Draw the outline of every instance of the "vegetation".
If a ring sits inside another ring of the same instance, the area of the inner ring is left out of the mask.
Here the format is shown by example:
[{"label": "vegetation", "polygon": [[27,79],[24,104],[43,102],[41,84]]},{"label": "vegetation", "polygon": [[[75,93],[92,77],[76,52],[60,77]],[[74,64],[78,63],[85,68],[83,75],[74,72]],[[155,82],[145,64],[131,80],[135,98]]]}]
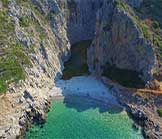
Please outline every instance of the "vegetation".
[{"label": "vegetation", "polygon": [[69,79],[74,76],[85,75],[89,74],[88,70],[87,61],[87,49],[90,45],[91,44],[91,40],[86,40],[88,41],[84,41],[74,44],[73,46],[72,44],[71,53],[71,59],[70,57],[69,61],[65,62],[65,68],[63,72],[63,77],[61,78],[65,79]]},{"label": "vegetation", "polygon": [[151,31],[150,33],[149,28],[143,21],[142,23],[142,20],[137,16],[136,15],[131,7],[127,4],[123,2],[119,1],[118,2],[117,7],[122,11],[124,11],[128,13],[137,26],[141,31],[143,34],[145,38],[150,39],[151,35]]},{"label": "vegetation", "polygon": [[157,113],[158,113],[161,118],[162,116],[162,109],[157,109]]},{"label": "vegetation", "polygon": [[29,20],[31,20],[29,16],[24,16],[20,18],[20,26],[23,27],[28,27],[29,26],[31,21]]},{"label": "vegetation", "polygon": [[[14,23],[13,23],[11,18],[8,14],[8,11],[6,7],[2,7],[0,10],[0,52],[0,93],[6,92],[8,84],[12,82],[17,82],[20,80],[26,79],[25,78],[24,66],[30,66],[33,64],[31,64],[29,56],[27,55],[27,51],[28,51],[24,46],[17,42],[17,41],[14,34]],[[8,5],[7,0],[2,0],[3,4]],[[24,19],[22,21],[23,25],[27,25]]]},{"label": "vegetation", "polygon": [[[158,21],[154,20],[158,18],[154,17],[155,15],[159,15],[161,18],[161,15],[155,13],[158,13],[156,12],[152,15],[154,18],[153,22],[151,23],[153,24],[148,24],[147,20],[142,20],[142,17],[140,15],[142,10],[142,8],[137,10],[136,8],[136,11],[141,11],[136,14],[135,13],[133,9],[127,4],[118,0],[117,1],[117,7],[121,10],[127,12],[135,23],[136,25],[140,30],[143,34],[144,37],[153,44],[155,45],[153,46],[157,46],[158,52],[160,57],[162,58],[162,35],[161,24],[159,23],[160,19]],[[149,4],[153,6],[154,8],[160,6],[157,6],[157,2],[153,1],[154,0],[149,0]],[[160,10],[161,6],[158,11],[161,11],[160,13],[162,12],[161,8]],[[145,0],[145,4],[146,3],[148,4],[148,0],[147,3]],[[151,11],[154,9],[150,8],[152,9]],[[157,11],[155,9],[153,10]],[[139,16],[137,16],[138,14]]]},{"label": "vegetation", "polygon": [[[22,17],[23,18],[19,20],[22,20],[22,25],[28,26],[31,25],[35,27],[37,33],[38,33],[40,40],[45,40],[47,38],[47,34],[46,33],[42,27],[42,26],[46,27],[44,26],[48,25],[47,18],[48,17],[44,16],[42,12],[37,6],[33,5],[31,1],[21,0],[17,0],[17,2],[23,6],[28,8],[32,10],[32,11],[37,17],[37,19],[26,16]],[[37,20],[38,18],[39,22],[35,20]],[[20,24],[21,26],[21,23]]]},{"label": "vegetation", "polygon": [[4,7],[8,7],[9,1],[10,0],[1,0]]},{"label": "vegetation", "polygon": [[19,44],[13,44],[13,46],[9,48],[5,49],[5,55],[0,57],[0,92],[5,92],[7,88],[7,85],[12,82],[16,82],[20,80],[24,80],[25,78],[24,67],[27,66],[32,66],[32,65],[29,58],[25,52],[24,47]]},{"label": "vegetation", "polygon": [[139,15],[140,19],[142,19],[147,22],[146,23],[151,33],[150,39],[151,41],[154,45],[156,49],[155,50],[157,54],[157,58],[158,58],[160,63],[162,64],[162,33],[162,2],[161,0],[144,0],[142,6],[138,8],[135,8],[136,13]]},{"label": "vegetation", "polygon": [[2,45],[7,44],[13,40],[11,39],[13,38],[9,37],[13,35],[14,27],[14,26],[10,18],[7,14],[7,12],[5,8],[4,10],[0,10],[0,24],[1,22],[0,27],[0,44]]},{"label": "vegetation", "polygon": [[160,0],[155,0],[157,1],[153,0],[143,0],[143,3],[141,7],[134,9],[139,13],[140,13],[141,18],[147,19],[145,18],[151,18],[156,21],[159,22],[161,27],[162,27],[162,13],[161,15],[162,9],[162,1]]}]

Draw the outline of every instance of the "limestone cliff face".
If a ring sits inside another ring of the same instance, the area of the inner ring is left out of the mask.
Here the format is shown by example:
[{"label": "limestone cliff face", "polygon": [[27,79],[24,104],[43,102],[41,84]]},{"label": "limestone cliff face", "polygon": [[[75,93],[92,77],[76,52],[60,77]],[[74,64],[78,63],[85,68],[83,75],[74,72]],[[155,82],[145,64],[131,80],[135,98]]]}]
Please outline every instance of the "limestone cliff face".
[{"label": "limestone cliff face", "polygon": [[[0,106],[1,104],[0,113],[0,138],[14,139],[15,138],[21,138],[25,131],[29,126],[31,122],[41,122],[45,117],[45,113],[49,107],[50,90],[54,85],[54,79],[57,79],[61,77],[63,66],[63,62],[69,57],[70,53],[70,45],[68,37],[67,39],[66,23],[60,10],[55,0],[50,2],[43,0],[40,1],[34,0],[32,2],[26,1],[21,1],[17,4],[16,0],[10,0],[8,6],[8,13],[14,23],[14,34],[12,37],[24,47],[25,52],[31,62],[32,67],[23,67],[26,77],[26,79],[15,84],[15,83],[10,84],[6,93],[6,94],[0,96]],[[58,10],[56,15],[51,17],[50,21],[49,23],[48,15],[50,12],[51,6],[53,6]],[[29,25],[26,23],[29,22]]]},{"label": "limestone cliff face", "polygon": [[96,13],[102,6],[104,0],[65,0],[67,1],[63,1],[59,2],[61,6],[65,16],[67,23],[67,30],[69,39],[72,44],[79,41],[84,40],[92,39],[94,38],[95,30],[96,17]]},{"label": "limestone cliff face", "polygon": [[135,7],[139,7],[143,2],[143,0],[122,0],[125,2],[129,4],[130,6]]},{"label": "limestone cliff face", "polygon": [[104,71],[103,70],[107,63],[114,65],[119,68],[122,69],[127,69],[137,71],[141,73],[142,73],[142,77],[144,81],[148,81],[152,78],[152,74],[156,65],[156,58],[155,54],[154,49],[151,43],[149,42],[144,38],[142,33],[137,26],[131,17],[127,12],[121,10],[115,6],[114,5],[116,4],[110,3],[105,3],[103,7],[98,11],[98,15],[96,29],[96,35],[94,40],[90,48],[89,49],[87,54],[88,58],[88,62],[89,68],[91,72],[96,74],[100,74]]},{"label": "limestone cliff face", "polygon": [[63,25],[63,27],[67,32],[68,39],[69,39],[71,44],[83,40],[93,39],[94,38],[95,30],[96,17],[96,13],[102,6],[104,0],[54,0],[50,1],[44,0],[32,0],[32,1],[42,13],[44,16],[48,16],[49,18],[49,22],[50,22],[54,32],[59,38],[60,36],[60,41],[61,41],[65,40],[59,35],[62,35],[57,33],[59,32],[56,32],[59,24]]}]

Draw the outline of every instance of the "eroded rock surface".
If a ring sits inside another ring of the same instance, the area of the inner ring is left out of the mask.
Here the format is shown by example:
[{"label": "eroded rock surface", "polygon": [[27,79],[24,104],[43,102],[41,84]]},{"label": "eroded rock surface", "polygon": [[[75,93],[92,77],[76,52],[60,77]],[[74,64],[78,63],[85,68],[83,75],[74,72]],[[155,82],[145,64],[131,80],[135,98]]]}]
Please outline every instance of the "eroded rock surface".
[{"label": "eroded rock surface", "polygon": [[103,7],[99,10],[97,14],[96,33],[95,39],[94,39],[92,44],[88,51],[87,55],[88,57],[88,62],[89,68],[91,72],[97,74],[101,74],[108,63],[117,67],[121,69],[127,69],[136,71],[142,73],[142,77],[145,82],[151,80],[152,78],[153,72],[157,64],[156,57],[153,46],[151,43],[144,38],[142,33],[139,29],[129,13],[121,10],[122,9],[117,8],[116,4],[114,4],[110,2],[111,3],[105,3]]}]

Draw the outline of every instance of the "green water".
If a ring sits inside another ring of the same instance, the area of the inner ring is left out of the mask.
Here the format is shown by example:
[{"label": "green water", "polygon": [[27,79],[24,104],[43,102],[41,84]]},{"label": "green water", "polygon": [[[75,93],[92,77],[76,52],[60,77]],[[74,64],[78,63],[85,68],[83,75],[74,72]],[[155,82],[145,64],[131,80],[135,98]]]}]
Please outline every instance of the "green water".
[{"label": "green water", "polygon": [[129,118],[126,112],[114,112],[110,111],[100,112],[101,107],[96,107],[99,105],[81,100],[78,104],[78,101],[73,101],[64,103],[62,100],[58,100],[53,103],[51,110],[48,114],[46,123],[43,127],[35,126],[28,131],[26,135],[26,139],[140,139],[142,138],[140,130],[136,130],[132,128],[133,121]]}]

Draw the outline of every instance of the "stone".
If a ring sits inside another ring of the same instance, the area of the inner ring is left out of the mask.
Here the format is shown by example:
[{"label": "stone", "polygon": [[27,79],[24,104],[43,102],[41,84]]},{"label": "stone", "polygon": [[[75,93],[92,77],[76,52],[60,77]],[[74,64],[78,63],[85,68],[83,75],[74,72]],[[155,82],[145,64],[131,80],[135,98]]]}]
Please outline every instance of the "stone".
[{"label": "stone", "polygon": [[155,69],[157,64],[157,60],[155,54],[153,46],[144,38],[142,34],[138,28],[136,24],[128,13],[124,12],[117,8],[111,3],[105,3],[105,5],[98,11],[98,15],[96,23],[96,35],[91,46],[88,50],[87,54],[88,60],[88,64],[90,72],[96,74],[100,75],[102,74],[104,69],[108,63],[111,65],[115,65],[117,68],[122,69],[126,69],[136,71],[142,73],[142,78],[145,82],[149,81],[153,79],[153,75],[152,73]]},{"label": "stone", "polygon": [[131,6],[136,8],[140,7],[143,2],[143,0],[122,0],[127,3]]},{"label": "stone", "polygon": [[0,1],[0,10],[2,7],[3,6],[2,1]]},{"label": "stone", "polygon": [[34,100],[31,94],[26,90],[25,89],[23,97],[26,99],[30,99],[31,101],[35,101]]}]

